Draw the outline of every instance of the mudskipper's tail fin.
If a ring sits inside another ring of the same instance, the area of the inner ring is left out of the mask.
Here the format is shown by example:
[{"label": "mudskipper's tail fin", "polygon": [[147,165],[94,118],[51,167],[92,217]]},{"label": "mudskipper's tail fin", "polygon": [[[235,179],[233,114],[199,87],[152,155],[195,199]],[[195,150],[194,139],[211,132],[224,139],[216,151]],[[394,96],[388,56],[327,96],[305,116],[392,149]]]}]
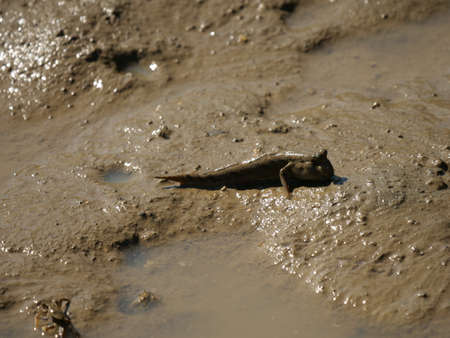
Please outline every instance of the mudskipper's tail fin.
[{"label": "mudskipper's tail fin", "polygon": [[178,182],[182,182],[184,176],[178,175],[180,176],[154,176],[154,178],[159,179],[169,180]]},{"label": "mudskipper's tail fin", "polygon": [[155,176],[154,178],[162,179],[167,180],[178,182],[182,185],[190,184],[195,183],[197,178],[193,176],[189,175],[176,175],[172,176]]}]

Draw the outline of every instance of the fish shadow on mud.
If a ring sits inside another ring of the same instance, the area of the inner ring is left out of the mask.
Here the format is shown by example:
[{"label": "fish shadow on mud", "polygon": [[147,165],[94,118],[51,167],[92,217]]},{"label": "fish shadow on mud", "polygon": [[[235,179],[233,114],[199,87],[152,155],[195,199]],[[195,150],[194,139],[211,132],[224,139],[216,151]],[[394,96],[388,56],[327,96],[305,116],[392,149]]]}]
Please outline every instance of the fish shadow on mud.
[{"label": "fish shadow on mud", "polygon": [[[324,187],[333,184],[337,185],[341,185],[348,180],[346,177],[333,176],[329,181],[312,182],[310,181],[301,181],[295,180],[289,181],[289,186],[292,187],[292,190],[301,187]],[[276,187],[282,187],[280,180],[272,180],[272,181],[241,184],[226,184],[225,187],[240,190],[259,189],[259,190],[267,188]],[[209,186],[207,187],[199,185],[193,184],[185,184],[181,185],[172,185],[164,187],[163,189],[178,189],[193,188],[205,190],[218,190],[222,189],[225,185]]]},{"label": "fish shadow on mud", "polygon": [[342,177],[334,175],[331,179],[331,182],[336,185],[342,185],[349,179],[346,177]]}]

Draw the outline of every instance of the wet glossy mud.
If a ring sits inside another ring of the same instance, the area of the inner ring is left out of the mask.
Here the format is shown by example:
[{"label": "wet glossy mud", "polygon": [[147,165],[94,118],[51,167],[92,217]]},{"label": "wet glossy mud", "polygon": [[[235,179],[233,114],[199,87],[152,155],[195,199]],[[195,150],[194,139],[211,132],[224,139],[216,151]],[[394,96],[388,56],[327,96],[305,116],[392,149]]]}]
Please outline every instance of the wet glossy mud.
[{"label": "wet glossy mud", "polygon": [[[117,303],[121,316],[110,324],[100,325],[91,335],[105,335],[112,337],[122,337],[132,331],[134,337],[146,337],[150,331],[153,336],[162,337],[297,337],[397,337],[408,332],[390,327],[370,327],[366,321],[357,321],[334,310],[299,284],[296,278],[282,273],[265,254],[263,248],[258,245],[264,237],[259,234],[250,234],[242,235],[231,234],[227,235],[212,235],[203,239],[178,241],[172,244],[150,248],[137,248],[128,250],[122,267],[113,278],[122,286]],[[159,297],[159,302],[145,307],[138,307],[133,301],[142,290],[149,290]]]},{"label": "wet glossy mud", "polygon": [[[125,288],[121,280],[112,278],[127,258],[125,250],[140,244],[152,247],[222,233],[260,233],[260,246],[283,273],[296,275],[294,284],[329,304],[341,315],[364,319],[368,326],[406,328],[408,335],[445,337],[448,330],[449,304],[449,172],[450,136],[449,2],[444,0],[422,1],[296,1],[268,0],[260,3],[240,1],[57,1],[26,2],[4,1],[0,6],[0,100],[0,186],[0,335],[24,336],[17,326],[32,334],[33,318],[38,300],[69,298],[72,323],[84,336],[107,328],[117,316],[133,321],[117,307]],[[311,154],[325,147],[341,184],[297,188],[288,201],[280,187],[242,190],[165,189],[153,176],[207,171],[268,153],[288,151]],[[105,183],[104,172],[117,167],[134,174],[123,183]],[[162,296],[161,303],[148,311],[152,317],[165,307]],[[250,252],[243,251],[241,265],[253,260]],[[303,296],[292,293],[300,304]],[[179,320],[189,325],[189,316]]]}]

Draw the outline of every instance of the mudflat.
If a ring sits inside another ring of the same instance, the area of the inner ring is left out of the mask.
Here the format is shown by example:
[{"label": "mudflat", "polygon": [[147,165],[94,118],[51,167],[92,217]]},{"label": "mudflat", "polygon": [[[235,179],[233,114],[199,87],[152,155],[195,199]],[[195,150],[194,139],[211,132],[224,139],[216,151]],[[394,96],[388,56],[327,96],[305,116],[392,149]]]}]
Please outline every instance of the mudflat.
[{"label": "mudflat", "polygon": [[[270,261],[334,310],[382,327],[407,328],[410,335],[444,337],[449,328],[450,240],[449,182],[450,129],[450,5],[448,1],[270,0],[140,1],[3,1],[0,6],[0,218],[0,336],[33,336],[33,321],[38,305],[56,299],[70,299],[70,318],[75,328],[85,337],[120,318],[127,325],[117,306],[123,286],[115,274],[123,266],[128,250],[139,246],[163,248],[185,240],[204,239],[221,234],[262,235],[255,246],[266,251]],[[310,155],[326,148],[336,176],[342,178],[327,186],[296,188],[287,200],[281,187],[212,190],[194,189],[167,189],[153,176],[205,172],[270,153],[294,152]],[[267,280],[276,283],[278,275],[267,273]],[[239,257],[244,263],[249,250]]]}]

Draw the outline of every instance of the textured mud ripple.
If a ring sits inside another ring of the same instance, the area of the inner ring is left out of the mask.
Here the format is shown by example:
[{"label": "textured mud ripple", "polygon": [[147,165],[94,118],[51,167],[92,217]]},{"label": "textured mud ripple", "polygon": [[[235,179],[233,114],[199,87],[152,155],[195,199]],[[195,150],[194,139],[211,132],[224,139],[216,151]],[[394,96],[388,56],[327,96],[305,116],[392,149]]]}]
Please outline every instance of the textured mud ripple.
[{"label": "textured mud ripple", "polygon": [[[449,234],[448,211],[437,212],[429,209],[424,198],[405,206],[406,193],[392,193],[384,183],[380,186],[373,182],[370,188],[362,193],[352,181],[342,186],[297,191],[294,200],[287,200],[269,191],[262,194],[252,215],[253,224],[268,237],[265,244],[268,253],[281,268],[305,281],[317,294],[323,294],[338,305],[359,308],[384,321],[405,322],[422,318],[432,312],[438,318],[444,318],[448,312],[448,238]],[[445,205],[445,200],[435,202],[436,209]],[[412,214],[411,209],[421,210],[421,214]],[[381,178],[377,183],[383,183]]]}]

